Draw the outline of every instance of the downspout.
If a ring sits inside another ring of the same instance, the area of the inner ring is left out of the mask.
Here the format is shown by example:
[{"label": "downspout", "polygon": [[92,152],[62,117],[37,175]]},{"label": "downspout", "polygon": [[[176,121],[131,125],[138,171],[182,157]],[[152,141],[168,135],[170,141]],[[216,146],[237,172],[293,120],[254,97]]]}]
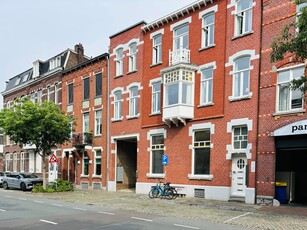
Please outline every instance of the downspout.
[{"label": "downspout", "polygon": [[259,54],[259,58],[258,77],[258,89],[257,108],[257,114],[256,141],[256,157],[255,181],[255,202],[253,203],[257,204],[257,188],[258,170],[258,157],[259,139],[259,120],[260,104],[260,84],[261,76],[262,58],[261,52],[262,50],[262,39],[263,25],[262,27],[263,21],[263,1],[261,1],[260,4],[261,9],[260,26],[260,37]]},{"label": "downspout", "polygon": [[[107,77],[107,133],[106,138],[107,138],[106,142],[107,148],[107,157],[106,174],[106,189],[108,192],[109,170],[110,152],[110,95],[110,60],[108,55],[107,57],[107,72],[108,70]],[[109,46],[108,52],[110,55],[110,48]]]}]

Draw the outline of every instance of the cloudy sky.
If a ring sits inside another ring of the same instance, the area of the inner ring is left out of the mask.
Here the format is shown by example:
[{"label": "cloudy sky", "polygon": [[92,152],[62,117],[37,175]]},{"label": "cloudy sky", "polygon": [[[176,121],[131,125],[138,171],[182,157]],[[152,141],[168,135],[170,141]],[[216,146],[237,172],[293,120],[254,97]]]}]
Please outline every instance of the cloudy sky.
[{"label": "cloudy sky", "polygon": [[[109,36],[138,22],[142,21],[151,22],[196,1],[197,0],[0,0],[0,92],[5,91],[5,81],[32,67],[32,63],[38,59],[44,61],[68,48],[73,49],[75,44],[82,43],[85,50],[85,55],[94,57],[107,52],[109,40]],[[3,106],[2,95],[0,97],[0,108]]]}]

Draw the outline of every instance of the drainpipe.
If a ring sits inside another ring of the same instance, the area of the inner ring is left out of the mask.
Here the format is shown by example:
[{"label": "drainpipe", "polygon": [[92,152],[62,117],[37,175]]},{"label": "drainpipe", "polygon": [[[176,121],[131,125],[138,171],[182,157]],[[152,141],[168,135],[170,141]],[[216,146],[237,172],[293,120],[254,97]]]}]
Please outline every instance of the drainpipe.
[{"label": "drainpipe", "polygon": [[[107,72],[108,70],[107,77],[107,133],[106,137],[107,151],[107,157],[106,174],[106,189],[108,192],[109,185],[108,187],[109,175],[109,170],[110,152],[110,99],[109,94],[110,96],[110,63],[109,56],[107,56]],[[109,46],[108,52],[110,55],[110,48]]]}]

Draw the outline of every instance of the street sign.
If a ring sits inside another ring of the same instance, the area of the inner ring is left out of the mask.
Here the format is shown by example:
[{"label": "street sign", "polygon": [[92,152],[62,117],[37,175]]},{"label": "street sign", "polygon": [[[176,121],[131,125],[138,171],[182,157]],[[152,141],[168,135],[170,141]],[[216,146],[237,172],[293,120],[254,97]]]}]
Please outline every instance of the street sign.
[{"label": "street sign", "polygon": [[162,155],[162,165],[168,165],[168,155]]},{"label": "street sign", "polygon": [[54,153],[50,156],[49,163],[59,163],[59,160]]}]

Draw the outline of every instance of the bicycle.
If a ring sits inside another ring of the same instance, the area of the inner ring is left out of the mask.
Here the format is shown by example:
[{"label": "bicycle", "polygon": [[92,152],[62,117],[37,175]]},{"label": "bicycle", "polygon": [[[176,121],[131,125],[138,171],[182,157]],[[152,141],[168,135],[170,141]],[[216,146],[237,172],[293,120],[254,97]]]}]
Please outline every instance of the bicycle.
[{"label": "bicycle", "polygon": [[170,200],[171,199],[175,199],[177,196],[177,192],[175,188],[175,187],[170,186],[171,183],[169,182],[162,184],[164,185],[162,188],[161,183],[160,181],[155,185],[157,186],[152,187],[152,188],[148,194],[150,198],[165,197],[165,198]]}]

